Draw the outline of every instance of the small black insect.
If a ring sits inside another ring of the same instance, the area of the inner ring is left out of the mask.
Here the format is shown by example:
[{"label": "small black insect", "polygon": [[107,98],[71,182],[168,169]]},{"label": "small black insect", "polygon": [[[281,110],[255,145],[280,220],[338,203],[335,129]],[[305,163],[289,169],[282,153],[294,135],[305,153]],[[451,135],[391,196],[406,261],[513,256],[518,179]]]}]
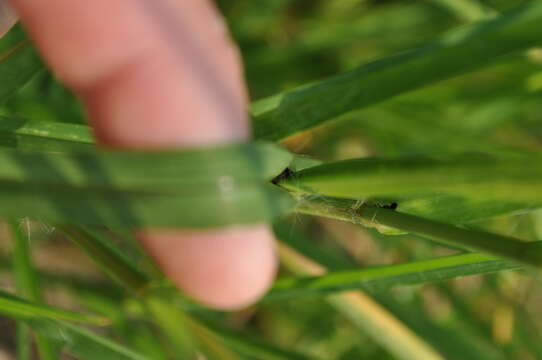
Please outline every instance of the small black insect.
[{"label": "small black insect", "polygon": [[378,207],[386,209],[395,210],[397,209],[398,205],[396,202],[393,202],[393,203],[378,205]]}]

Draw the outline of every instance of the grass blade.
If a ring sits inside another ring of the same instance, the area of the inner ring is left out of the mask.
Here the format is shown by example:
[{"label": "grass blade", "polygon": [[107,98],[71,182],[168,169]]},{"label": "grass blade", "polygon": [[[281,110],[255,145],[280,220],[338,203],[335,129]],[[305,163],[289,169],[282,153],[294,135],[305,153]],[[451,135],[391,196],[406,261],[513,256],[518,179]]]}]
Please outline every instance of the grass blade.
[{"label": "grass blade", "polygon": [[28,41],[23,41],[14,47],[0,55],[0,80],[1,84],[0,89],[0,103],[4,102],[5,100],[23,86],[36,74],[42,69],[42,65],[35,50]]},{"label": "grass blade", "polygon": [[[99,187],[112,186],[136,189],[151,189],[157,186],[162,186],[164,190],[181,191],[183,187],[195,186],[197,184],[209,186],[215,184],[220,176],[228,177],[237,182],[247,182],[269,180],[281,172],[292,161],[292,155],[279,147],[269,143],[257,143],[253,144],[235,144],[195,150],[189,149],[178,151],[154,151],[156,152],[102,150],[94,152],[72,153],[27,152],[6,150],[0,151],[0,160],[3,164],[0,170],[0,179],[11,180],[21,181],[29,178],[25,168],[34,168],[33,180],[51,183],[60,182],[66,185],[75,186],[90,186]],[[57,170],[49,172],[44,170]],[[190,193],[191,189],[185,192]]]},{"label": "grass blade", "polygon": [[368,204],[361,205],[356,201],[333,198],[315,198],[313,199],[304,199],[298,204],[297,211],[302,213],[347,221],[366,226],[379,228],[384,232],[387,228],[394,229],[413,234],[455,247],[471,249],[487,252],[521,263],[539,268],[542,266],[542,248],[539,242],[525,242],[518,239],[471,229],[466,229],[435,221]]},{"label": "grass blade", "polygon": [[287,194],[270,186],[257,185],[247,186],[237,189],[226,197],[219,193],[209,193],[199,196],[188,197],[182,194],[166,194],[142,192],[125,192],[113,190],[102,190],[64,187],[38,186],[32,183],[20,184],[4,184],[0,190],[0,195],[3,205],[0,209],[0,217],[27,217],[48,222],[93,225],[107,224],[113,228],[142,228],[146,227],[175,228],[183,227],[196,228],[222,227],[235,224],[250,224],[268,221],[291,211],[293,203]]},{"label": "grass blade", "polygon": [[16,135],[47,138],[53,140],[60,140],[86,144],[93,144],[94,142],[90,128],[85,125],[74,124],[55,122],[39,121],[29,120],[13,117],[0,116],[0,132],[8,132]]},{"label": "grass blade", "polygon": [[94,144],[91,131],[89,127],[85,125],[63,123],[57,122],[28,120],[11,116],[10,117],[0,116],[0,146],[4,148],[15,149],[29,151],[44,151],[51,152],[94,151]]},{"label": "grass blade", "polygon": [[463,157],[446,160],[439,160],[418,158],[385,160],[377,159],[354,159],[325,164],[305,169],[279,180],[279,184],[289,190],[335,197],[358,199],[365,199],[371,197],[383,197],[408,198],[440,194],[458,195],[487,201],[504,200],[534,204],[542,204],[542,199],[538,190],[542,187],[542,176],[541,157],[537,154],[498,158],[486,156]]},{"label": "grass blade", "polygon": [[532,1],[499,17],[455,30],[425,47],[373,62],[354,70],[317,83],[311,84],[256,102],[252,108],[255,135],[257,139],[278,140],[318,125],[351,111],[370,106],[403,93],[480,68],[504,55],[529,48],[542,42],[542,29],[539,25],[542,20],[542,4],[538,1]]},{"label": "grass blade", "polygon": [[[36,303],[44,303],[38,287],[38,281],[31,260],[30,239],[25,235],[21,229],[22,224],[11,220],[10,225],[11,234],[15,244],[13,252],[14,262],[13,260],[17,289],[18,294],[26,299]],[[37,349],[41,359],[45,360],[58,359],[58,355],[54,344],[49,341],[45,336],[38,331],[35,335]],[[27,332],[24,328],[26,325],[20,323],[17,325],[18,337],[18,346],[27,347],[31,345],[28,342],[24,343],[24,338],[28,337]],[[21,349],[21,355],[24,360],[25,350]]]},{"label": "grass blade", "polygon": [[93,225],[107,224],[114,227],[220,227],[235,224],[245,224],[270,220],[291,210],[293,203],[289,195],[266,182],[289,165],[292,155],[270,144],[220,146],[212,149],[153,153],[108,151],[62,154],[0,151],[0,197],[3,205],[0,209],[0,215],[14,217],[29,217],[56,223],[75,223]]},{"label": "grass blade", "polygon": [[487,219],[498,216],[522,213],[534,210],[542,206],[542,204],[536,201],[504,200],[505,201],[479,199],[468,197],[449,195],[437,195],[432,196],[401,200],[398,204],[398,209],[403,213],[418,216],[429,219],[454,224],[465,224],[480,220]]},{"label": "grass blade", "polygon": [[155,325],[162,333],[171,349],[172,355],[177,356],[183,359],[185,358],[190,359],[195,358],[196,350],[195,334],[188,331],[188,316],[183,310],[176,306],[168,299],[152,294],[146,294],[140,298],[150,318],[152,318]]},{"label": "grass blade", "polygon": [[32,303],[5,292],[1,291],[0,294],[0,314],[20,320],[45,319],[67,321],[75,322],[98,325],[104,325],[108,322],[103,317],[89,314],[84,314],[56,308],[49,306]]},{"label": "grass blade", "polygon": [[33,322],[32,325],[45,330],[44,333],[50,338],[61,343],[65,352],[82,360],[93,360],[97,359],[104,360],[150,360],[150,358],[146,357],[89,330],[66,322],[53,322],[47,323],[43,322]]},{"label": "grass blade", "polygon": [[311,358],[302,354],[282,349],[264,342],[248,333],[236,332],[232,331],[221,326],[215,321],[204,320],[198,319],[212,332],[221,338],[224,343],[244,354],[253,358],[271,360],[308,360]]},{"label": "grass blade", "polygon": [[57,228],[65,234],[78,246],[82,248],[96,263],[104,272],[119,284],[126,288],[136,295],[141,295],[148,288],[150,280],[147,275],[140,271],[136,265],[125,256],[116,248],[100,236],[97,232],[87,228],[64,225],[58,225]]},{"label": "grass blade", "polygon": [[540,185],[538,172],[542,172],[539,166],[540,156],[536,154],[509,156],[507,157],[462,157],[443,160],[429,159],[355,159],[306,167],[276,180],[280,185],[294,192],[342,197],[359,200],[375,198],[381,198],[383,204],[395,202],[399,210],[404,213],[453,224],[463,224],[502,215],[532,210],[542,206],[542,200],[538,197]]},{"label": "grass blade", "polygon": [[[532,198],[522,202],[518,199],[496,200],[480,198],[476,198],[477,194],[468,197],[459,195],[439,194],[434,193],[430,195],[417,197],[388,200],[383,202],[384,204],[392,202],[396,202],[401,212],[434,220],[454,224],[464,224],[493,217],[521,212],[531,211],[541,206],[542,204],[532,200]],[[306,157],[296,156],[288,168],[295,172],[325,164],[315,159]],[[290,180],[293,184],[292,191],[299,191],[295,190],[298,185],[294,179],[295,175],[292,174]],[[388,181],[387,177],[391,176],[391,174],[383,174],[382,178],[375,181]],[[287,176],[282,176],[277,182],[285,181],[288,182]],[[448,181],[448,173],[440,179],[443,181]],[[355,196],[356,199],[363,198]],[[427,187],[422,190],[427,190]]]},{"label": "grass blade", "polygon": [[22,322],[17,322],[16,327],[16,342],[17,352],[16,352],[18,360],[31,360],[31,346],[32,338],[29,326]]},{"label": "grass blade", "polygon": [[269,300],[286,297],[293,297],[355,289],[359,288],[369,292],[375,292],[382,291],[395,286],[420,284],[447,280],[459,277],[481,274],[487,274],[505,270],[520,269],[519,265],[488,255],[476,253],[469,253],[401,264],[332,272],[317,277],[296,277],[279,279],[275,282],[271,291],[265,298]]},{"label": "grass blade", "polygon": [[[90,129],[86,126],[72,124],[25,120],[13,118],[0,117],[0,146],[24,150],[39,151],[70,152],[74,150],[80,152],[84,150],[93,151],[93,141]],[[473,221],[535,208],[542,204],[530,202],[481,200],[450,195],[437,195],[433,196],[401,200],[401,211],[406,213],[456,224],[462,224]],[[317,160],[297,156],[289,166],[294,170],[298,170],[322,164]]]}]

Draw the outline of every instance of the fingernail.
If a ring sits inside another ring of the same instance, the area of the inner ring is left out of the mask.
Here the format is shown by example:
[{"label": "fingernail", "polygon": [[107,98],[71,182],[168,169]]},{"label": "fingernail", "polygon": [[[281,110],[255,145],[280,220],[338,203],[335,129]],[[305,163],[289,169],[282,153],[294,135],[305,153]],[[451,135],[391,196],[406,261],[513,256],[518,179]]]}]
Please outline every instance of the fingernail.
[{"label": "fingernail", "polygon": [[4,36],[13,26],[17,22],[18,18],[17,14],[15,12],[8,3],[7,0],[0,0],[0,38]]}]

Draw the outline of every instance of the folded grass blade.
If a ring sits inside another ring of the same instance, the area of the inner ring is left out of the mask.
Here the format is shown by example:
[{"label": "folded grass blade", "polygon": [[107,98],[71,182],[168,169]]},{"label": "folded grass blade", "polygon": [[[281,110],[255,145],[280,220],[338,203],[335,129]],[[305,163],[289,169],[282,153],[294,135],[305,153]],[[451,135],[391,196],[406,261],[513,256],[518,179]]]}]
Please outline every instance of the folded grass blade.
[{"label": "folded grass blade", "polygon": [[486,201],[497,200],[535,205],[542,204],[542,194],[539,190],[542,186],[542,157],[537,154],[498,157],[475,155],[442,160],[417,158],[395,159],[355,159],[323,164],[296,172],[290,176],[280,179],[279,184],[292,191],[336,197],[356,199],[366,199],[372,197],[408,199],[438,195],[453,195]]}]

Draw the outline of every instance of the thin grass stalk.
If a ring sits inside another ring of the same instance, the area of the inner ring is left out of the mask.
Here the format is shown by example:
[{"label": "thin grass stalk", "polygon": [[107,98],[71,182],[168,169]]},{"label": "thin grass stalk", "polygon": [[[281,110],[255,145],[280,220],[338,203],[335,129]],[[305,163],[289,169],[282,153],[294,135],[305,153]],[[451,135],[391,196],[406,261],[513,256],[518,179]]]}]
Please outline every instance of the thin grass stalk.
[{"label": "thin grass stalk", "polygon": [[[44,303],[39,289],[37,277],[31,259],[31,250],[29,244],[30,230],[28,220],[23,223],[13,220],[8,223],[14,243],[13,254],[14,261],[13,262],[17,291],[20,296],[28,300],[40,304]],[[28,325],[18,322],[17,327],[17,339],[18,353],[21,359],[30,358],[31,338],[31,332]],[[39,356],[43,360],[54,360],[58,359],[58,352],[52,342],[38,330],[34,336]],[[21,226],[27,226],[26,234],[22,231]]]},{"label": "thin grass stalk", "polygon": [[31,331],[28,325],[24,324],[22,321],[18,321],[16,325],[16,352],[18,360],[31,360],[32,353],[31,352],[31,344],[32,340]]},{"label": "thin grass stalk", "polygon": [[542,267],[542,247],[539,242],[533,243],[525,242],[515,238],[494,234],[472,229],[466,229],[443,223],[411,215],[369,204],[360,204],[354,201],[339,199],[319,197],[304,198],[298,203],[297,212],[332,218],[359,224],[379,227],[383,226],[403,231],[429,239],[450,246],[482,251],[491,253],[511,260],[538,268]]},{"label": "thin grass stalk", "polygon": [[86,229],[82,227],[70,225],[56,225],[56,228],[62,231],[71,240],[88,254],[98,265],[103,270],[115,281],[133,293],[139,296],[143,294],[150,286],[150,279],[140,271],[131,265],[125,257],[103,241]]}]

